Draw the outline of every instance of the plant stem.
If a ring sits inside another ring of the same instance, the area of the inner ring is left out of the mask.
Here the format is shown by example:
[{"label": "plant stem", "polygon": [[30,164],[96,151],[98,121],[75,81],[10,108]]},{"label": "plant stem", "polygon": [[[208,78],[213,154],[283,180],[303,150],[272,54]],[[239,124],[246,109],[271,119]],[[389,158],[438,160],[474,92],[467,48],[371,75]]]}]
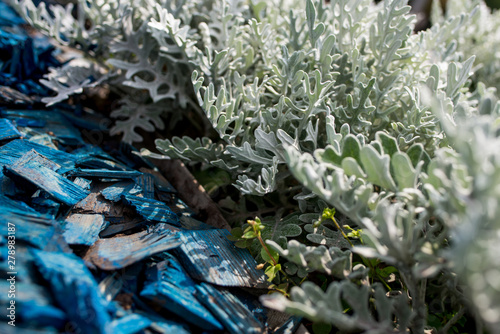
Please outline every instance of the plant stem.
[{"label": "plant stem", "polygon": [[426,324],[427,314],[427,310],[425,302],[426,279],[416,283],[413,279],[411,269],[402,270],[399,271],[402,279],[406,284],[412,299],[412,308],[416,315],[413,320],[411,327],[412,328],[411,333],[424,333],[424,329]]},{"label": "plant stem", "polygon": [[274,259],[266,245],[263,240],[259,232],[257,235],[259,241],[266,252],[269,256],[272,261],[274,266],[278,265],[277,264],[276,260]]},{"label": "plant stem", "polygon": [[[267,246],[264,242],[259,231],[257,234],[257,237],[260,243],[266,252],[269,256],[274,266],[278,265],[277,261],[274,258],[271,254]],[[295,286],[297,286],[297,284],[288,276],[284,270],[280,269],[279,268],[280,273],[282,273],[287,279],[289,281]]]},{"label": "plant stem", "polygon": [[438,332],[444,334],[448,333],[451,328],[465,313],[465,307],[462,306],[459,310],[445,325],[445,326]]},{"label": "plant stem", "polygon": [[342,234],[343,236],[347,241],[350,245],[352,247],[354,247],[353,243],[351,241],[347,236],[343,230],[337,222],[335,218],[332,215],[331,219],[334,223],[337,228]]}]

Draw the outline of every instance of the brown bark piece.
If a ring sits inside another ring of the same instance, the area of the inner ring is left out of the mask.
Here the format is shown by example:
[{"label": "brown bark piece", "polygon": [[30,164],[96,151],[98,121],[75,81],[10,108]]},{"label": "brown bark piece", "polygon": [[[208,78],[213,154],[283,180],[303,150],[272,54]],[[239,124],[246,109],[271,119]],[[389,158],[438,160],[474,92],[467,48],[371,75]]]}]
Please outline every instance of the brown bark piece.
[{"label": "brown bark piece", "polygon": [[177,190],[181,199],[200,216],[201,220],[214,227],[230,230],[230,227],[217,206],[190,172],[180,160],[153,160],[153,162],[168,180]]}]

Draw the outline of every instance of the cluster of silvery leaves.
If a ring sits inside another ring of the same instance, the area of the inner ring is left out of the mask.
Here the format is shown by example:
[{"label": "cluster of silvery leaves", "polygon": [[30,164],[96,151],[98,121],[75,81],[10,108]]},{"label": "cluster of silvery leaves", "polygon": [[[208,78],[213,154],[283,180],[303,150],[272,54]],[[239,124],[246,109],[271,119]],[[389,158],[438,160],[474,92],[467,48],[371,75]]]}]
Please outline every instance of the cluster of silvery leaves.
[{"label": "cluster of silvery leaves", "polygon": [[492,13],[483,1],[448,1],[444,14],[437,2],[433,2],[432,21],[441,24],[446,20],[459,15],[465,12],[474,13],[468,17],[468,23],[461,26],[454,36],[450,36],[449,42],[454,42],[453,47],[467,57],[475,55],[476,59],[474,63],[473,74],[473,80],[482,82],[488,86],[497,88],[498,92],[500,89],[500,56],[499,52],[500,44],[500,11],[497,10]]},{"label": "cluster of silvery leaves", "polygon": [[[45,81],[58,95],[46,101],[53,104],[85,88],[107,83],[124,97],[114,130],[130,141],[140,139],[134,129],[138,127],[148,130],[163,127],[162,114],[191,108],[202,112],[219,135],[216,141],[206,138],[176,138],[156,141],[158,150],[169,157],[198,162],[227,171],[242,194],[272,199],[282,210],[276,210],[279,216],[263,221],[268,242],[296,273],[321,272],[336,279],[324,290],[310,281],[291,289],[289,299],[278,293],[261,298],[265,306],[307,317],[313,321],[329,323],[346,332],[384,333],[409,329],[418,334],[425,330],[427,313],[432,311],[425,302],[431,292],[443,303],[452,300],[458,316],[466,311],[477,314],[477,325],[486,324],[492,333],[498,332],[500,321],[500,274],[496,252],[500,239],[498,222],[500,167],[499,138],[500,108],[495,89],[486,87],[499,85],[494,37],[495,16],[477,1],[451,1],[443,19],[435,6],[433,28],[412,35],[415,18],[404,0],[386,0],[376,5],[369,0],[304,1],[300,0],[246,1],[231,0],[161,1],[77,1],[77,15],[71,16],[72,6],[35,7],[30,0],[12,0],[31,24],[64,44],[81,49],[87,58],[55,70]],[[345,222],[362,230],[362,244],[343,252],[335,239],[335,232],[312,224],[326,207],[334,207]],[[352,266],[352,254],[377,259],[397,269],[402,289],[388,292],[383,286],[370,283],[369,269],[360,264]],[[292,239],[305,232],[309,246]],[[457,318],[440,329],[445,333]],[[474,61],[477,45],[482,52]],[[473,90],[470,78],[474,72]]]}]

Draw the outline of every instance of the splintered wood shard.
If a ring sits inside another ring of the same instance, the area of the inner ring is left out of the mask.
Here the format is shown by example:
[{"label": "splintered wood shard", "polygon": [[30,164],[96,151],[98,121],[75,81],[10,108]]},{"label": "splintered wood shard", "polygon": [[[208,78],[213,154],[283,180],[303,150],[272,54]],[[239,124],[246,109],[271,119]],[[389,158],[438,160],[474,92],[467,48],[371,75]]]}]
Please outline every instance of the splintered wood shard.
[{"label": "splintered wood shard", "polygon": [[[62,329],[68,321],[66,314],[59,308],[52,305],[53,301],[49,293],[45,287],[29,282],[18,281],[16,284],[16,294],[15,305],[19,307],[22,311],[22,318],[24,323],[28,323],[35,328],[51,328]],[[7,291],[9,290],[9,282],[4,280],[0,283],[0,287]],[[27,334],[32,331],[18,331]],[[11,332],[5,331],[6,334]]]},{"label": "splintered wood shard", "polygon": [[112,322],[112,329],[113,333],[120,334],[125,334],[142,333],[144,329],[148,328],[148,327],[154,322],[146,317],[133,313],[123,317]]},{"label": "splintered wood shard", "polygon": [[143,167],[144,168],[140,168],[140,171],[147,174],[152,175],[154,179],[154,184],[156,188],[160,191],[170,193],[177,193],[177,191],[163,175],[162,173],[161,173],[157,170],[145,168]]},{"label": "splintered wood shard", "polygon": [[141,175],[141,173],[137,171],[125,171],[119,170],[97,169],[86,169],[76,168],[69,173],[73,176],[86,177],[95,177],[102,178],[117,179],[130,178],[132,179]]},{"label": "splintered wood shard", "polygon": [[103,215],[95,214],[72,214],[65,219],[64,231],[63,235],[67,243],[71,245],[83,245],[92,246],[99,238],[99,234],[105,224],[104,217]]},{"label": "splintered wood shard", "polygon": [[16,139],[1,147],[0,148],[0,165],[9,165],[14,163],[18,159],[33,149],[48,159],[65,168],[74,168],[77,156],[61,151],[23,139]]},{"label": "splintered wood shard", "polygon": [[[49,283],[53,295],[61,309],[65,310],[68,318],[82,333],[111,334],[111,319],[106,308],[107,303],[103,298],[99,291],[98,285],[90,272],[87,268],[82,260],[73,254],[57,253],[34,250],[35,263],[43,277]],[[93,321],[88,321],[91,316]]]},{"label": "splintered wood shard", "polygon": [[173,313],[187,321],[205,330],[223,330],[222,325],[214,317],[194,296],[196,289],[196,284],[188,275],[184,270],[181,265],[174,257],[170,255],[167,260],[160,262],[148,270],[146,274],[146,281],[143,289],[140,295],[157,305]]},{"label": "splintered wood shard", "polygon": [[117,183],[111,186],[109,186],[102,190],[101,193],[103,197],[110,201],[116,202],[121,200],[121,196],[127,194],[134,195],[140,193],[142,189],[134,182],[130,180],[126,180]]},{"label": "splintered wood shard", "polygon": [[174,212],[179,216],[188,216],[190,217],[195,216],[195,212],[183,201],[181,200],[177,194],[173,193],[158,192],[158,196],[160,200],[165,202],[172,210]]},{"label": "splintered wood shard", "polygon": [[10,120],[4,118],[0,118],[0,141],[16,139],[16,138],[20,138],[22,135],[12,123]]},{"label": "splintered wood shard", "polygon": [[55,139],[69,145],[85,144],[84,143],[79,131],[68,122],[63,115],[62,115],[56,110],[47,111],[45,110],[4,110],[1,112],[2,116],[14,121],[19,127],[35,127],[40,128],[38,132],[46,133],[50,132]]},{"label": "splintered wood shard", "polygon": [[177,231],[165,228],[158,231],[144,231],[129,235],[99,240],[90,248],[85,257],[85,259],[101,269],[106,270],[113,270],[123,268],[154,254],[178,247],[181,242]]},{"label": "splintered wood shard", "polygon": [[152,199],[129,195],[124,195],[123,198],[126,203],[132,206],[136,209],[137,213],[149,221],[167,223],[176,226],[180,227],[179,218],[167,205],[162,202]]},{"label": "splintered wood shard", "polygon": [[[16,240],[21,240],[25,243],[33,247],[48,251],[65,252],[72,252],[62,235],[62,230],[59,223],[46,217],[40,213],[38,215],[31,213],[25,215],[19,212],[4,210],[5,207],[0,206],[0,221],[7,222],[16,225]],[[1,234],[7,238],[7,224],[4,224],[4,230]]]},{"label": "splintered wood shard", "polygon": [[136,183],[142,190],[143,197],[150,199],[154,199],[154,177],[150,174],[143,174],[138,177],[135,180]]},{"label": "splintered wood shard", "polygon": [[33,184],[42,189],[59,201],[70,206],[74,205],[87,196],[88,192],[69,180],[54,172],[55,167],[54,163],[38,153],[33,149],[20,158],[13,164],[9,166],[4,166],[4,171],[7,176],[12,176],[21,178],[28,181]]},{"label": "splintered wood shard", "polygon": [[196,279],[222,286],[255,287],[267,287],[263,270],[256,270],[257,263],[247,249],[238,248],[226,237],[230,234],[227,230],[215,229],[210,230],[195,230],[191,231],[187,230],[181,232],[181,239],[182,243],[180,247],[174,251],[176,255],[191,276]]},{"label": "splintered wood shard", "polygon": [[248,308],[235,296],[228,291],[219,290],[208,284],[204,283],[196,287],[197,291],[197,297],[218,319],[231,334],[237,334],[242,333],[255,334],[264,333],[263,325],[259,322]]}]

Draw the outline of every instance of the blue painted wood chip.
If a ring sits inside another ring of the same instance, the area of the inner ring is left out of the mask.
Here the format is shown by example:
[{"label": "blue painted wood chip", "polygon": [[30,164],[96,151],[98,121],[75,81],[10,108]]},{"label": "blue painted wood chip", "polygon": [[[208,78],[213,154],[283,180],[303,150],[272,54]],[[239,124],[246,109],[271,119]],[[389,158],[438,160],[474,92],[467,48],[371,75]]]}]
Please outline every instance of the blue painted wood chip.
[{"label": "blue painted wood chip", "polygon": [[33,149],[50,160],[61,166],[69,169],[74,168],[77,158],[77,157],[71,154],[45,146],[22,139],[16,139],[1,147],[0,148],[0,165],[9,165],[13,163],[22,156]]},{"label": "blue painted wood chip", "polygon": [[35,263],[43,277],[50,285],[52,293],[58,305],[65,311],[68,318],[76,328],[77,332],[103,334],[112,333],[111,318],[107,309],[107,303],[102,297],[99,291],[98,286],[94,278],[81,259],[73,254],[56,253],[34,250]]},{"label": "blue painted wood chip", "polygon": [[104,151],[101,147],[93,145],[87,144],[84,145],[72,151],[72,154],[78,157],[78,159],[83,159],[89,157],[93,157],[112,161],[117,162],[111,155]]},{"label": "blue painted wood chip", "polygon": [[242,333],[251,334],[255,334],[264,333],[264,326],[259,322],[248,308],[235,296],[226,290],[218,290],[209,284],[203,283],[196,287],[197,291],[197,297],[218,319],[231,334],[238,334]]},{"label": "blue painted wood chip", "polygon": [[57,216],[61,205],[60,203],[55,201],[48,198],[43,197],[43,192],[40,192],[40,195],[31,197],[31,206],[36,210],[41,213],[44,213],[51,217],[52,219],[56,219]]},{"label": "blue painted wood chip", "polygon": [[222,229],[214,229],[210,230],[185,230],[181,232],[181,237],[182,245],[173,251],[191,277],[198,280],[222,286],[247,287],[257,287],[266,288],[267,284],[265,278],[264,271],[256,269],[257,263],[247,249],[238,248],[227,238],[229,231]]},{"label": "blue painted wood chip", "polygon": [[154,199],[155,190],[154,187],[155,183],[154,182],[154,177],[150,174],[141,174],[140,176],[135,178],[135,181],[138,186],[142,189],[141,194],[142,192],[143,197],[150,199]]},{"label": "blue painted wood chip", "polygon": [[80,158],[77,162],[77,166],[81,168],[94,169],[115,170],[122,171],[131,170],[120,163],[115,162],[111,160],[107,160],[102,158],[98,158],[90,156]]},{"label": "blue painted wood chip", "polygon": [[[28,281],[28,282],[20,280],[16,282],[15,304],[18,312],[22,314],[22,318],[23,324],[29,324],[30,327],[39,328],[50,327],[63,330],[68,320],[65,313],[61,309],[54,306],[52,299],[46,288]],[[9,291],[10,283],[5,279],[0,282],[0,291]],[[7,305],[10,301],[7,297],[7,293],[0,295],[0,304]],[[3,333],[0,328],[0,333]]]},{"label": "blue painted wood chip", "polygon": [[22,135],[10,120],[4,118],[0,118],[0,141],[14,139],[23,137],[22,136]]},{"label": "blue painted wood chip", "polygon": [[38,153],[34,149],[24,155],[9,166],[4,166],[4,172],[7,176],[16,178],[17,177],[28,181],[45,191],[57,200],[70,206],[74,205],[87,196],[89,192],[83,189],[67,179],[54,172],[54,163]]},{"label": "blue painted wood chip", "polygon": [[7,222],[15,225],[16,231],[16,240],[19,240],[33,247],[48,251],[67,252],[72,252],[62,235],[62,229],[59,222],[47,218],[42,215],[31,214],[24,214],[7,210],[3,207],[0,207],[0,221],[5,222],[0,229],[2,235],[7,239],[8,231],[8,226]]},{"label": "blue painted wood chip", "polygon": [[88,190],[90,190],[90,188],[92,181],[90,180],[85,179],[85,178],[78,177],[74,179],[73,182],[82,188]]},{"label": "blue painted wood chip", "polygon": [[178,247],[181,244],[179,231],[163,226],[156,226],[156,230],[152,231],[144,231],[129,235],[98,240],[89,250],[85,256],[85,260],[104,270],[114,270],[126,267],[141,260],[157,253]]},{"label": "blue painted wood chip", "polygon": [[9,178],[3,174],[3,168],[0,168],[0,194],[2,194],[15,197],[21,190],[17,188],[14,182]]},{"label": "blue painted wood chip", "polygon": [[196,213],[183,201],[182,201],[176,193],[172,193],[158,192],[158,198],[162,201],[166,203],[172,210],[174,212],[180,217],[183,216],[187,216],[191,217],[195,216]]},{"label": "blue painted wood chip", "polygon": [[114,334],[132,334],[139,333],[150,326],[154,322],[148,318],[141,315],[135,313],[131,313],[119,319],[113,321],[111,325],[112,325],[112,330]]},{"label": "blue painted wood chip", "polygon": [[155,169],[151,169],[143,167],[139,169],[140,171],[146,174],[152,175],[154,179],[154,184],[155,188],[162,192],[171,193],[177,193],[177,191],[170,183],[159,171]]},{"label": "blue painted wood chip", "polygon": [[142,193],[142,188],[133,181],[129,180],[125,180],[127,181],[122,181],[107,187],[101,191],[101,195],[106,199],[110,201],[116,202],[120,201],[122,196],[127,194],[134,195]]},{"label": "blue painted wood chip", "polygon": [[205,330],[223,330],[222,326],[206,308],[195,298],[196,284],[188,275],[177,260],[170,254],[165,261],[160,262],[149,268],[146,274],[146,281],[140,295],[155,304],[177,315],[186,321],[199,327]]},{"label": "blue painted wood chip", "polygon": [[52,110],[48,111],[44,110],[2,110],[0,113],[2,117],[7,118],[14,122],[19,127],[37,127],[38,132],[48,133],[57,140],[69,145],[73,145],[84,144],[84,142],[79,131],[57,110]]},{"label": "blue painted wood chip", "polygon": [[50,216],[40,213],[25,203],[21,201],[17,201],[9,198],[0,193],[0,212],[5,213],[10,213],[36,217],[50,219]]},{"label": "blue painted wood chip", "polygon": [[[117,222],[112,222],[107,226],[106,226],[104,230],[99,233],[100,238],[107,238],[117,234],[126,232],[135,228],[143,227],[147,225],[147,222],[141,219],[136,219],[131,221],[122,223],[121,222],[115,223]],[[107,220],[113,220],[111,219],[107,218],[109,219]]]},{"label": "blue painted wood chip", "polygon": [[122,197],[126,203],[134,207],[139,214],[148,221],[157,222],[167,223],[176,226],[180,227],[179,219],[177,216],[167,205],[162,202],[152,199],[129,195],[125,195]]},{"label": "blue painted wood chip", "polygon": [[141,173],[137,171],[124,171],[120,170],[98,169],[85,169],[77,168],[69,172],[70,175],[74,176],[94,178],[96,177],[99,178],[122,179],[132,179],[137,177],[141,175]]},{"label": "blue painted wood chip", "polygon": [[66,217],[63,229],[64,230],[63,235],[67,243],[71,245],[83,245],[92,246],[99,238],[99,234],[105,225],[104,215],[94,214],[82,214],[74,213]]}]

